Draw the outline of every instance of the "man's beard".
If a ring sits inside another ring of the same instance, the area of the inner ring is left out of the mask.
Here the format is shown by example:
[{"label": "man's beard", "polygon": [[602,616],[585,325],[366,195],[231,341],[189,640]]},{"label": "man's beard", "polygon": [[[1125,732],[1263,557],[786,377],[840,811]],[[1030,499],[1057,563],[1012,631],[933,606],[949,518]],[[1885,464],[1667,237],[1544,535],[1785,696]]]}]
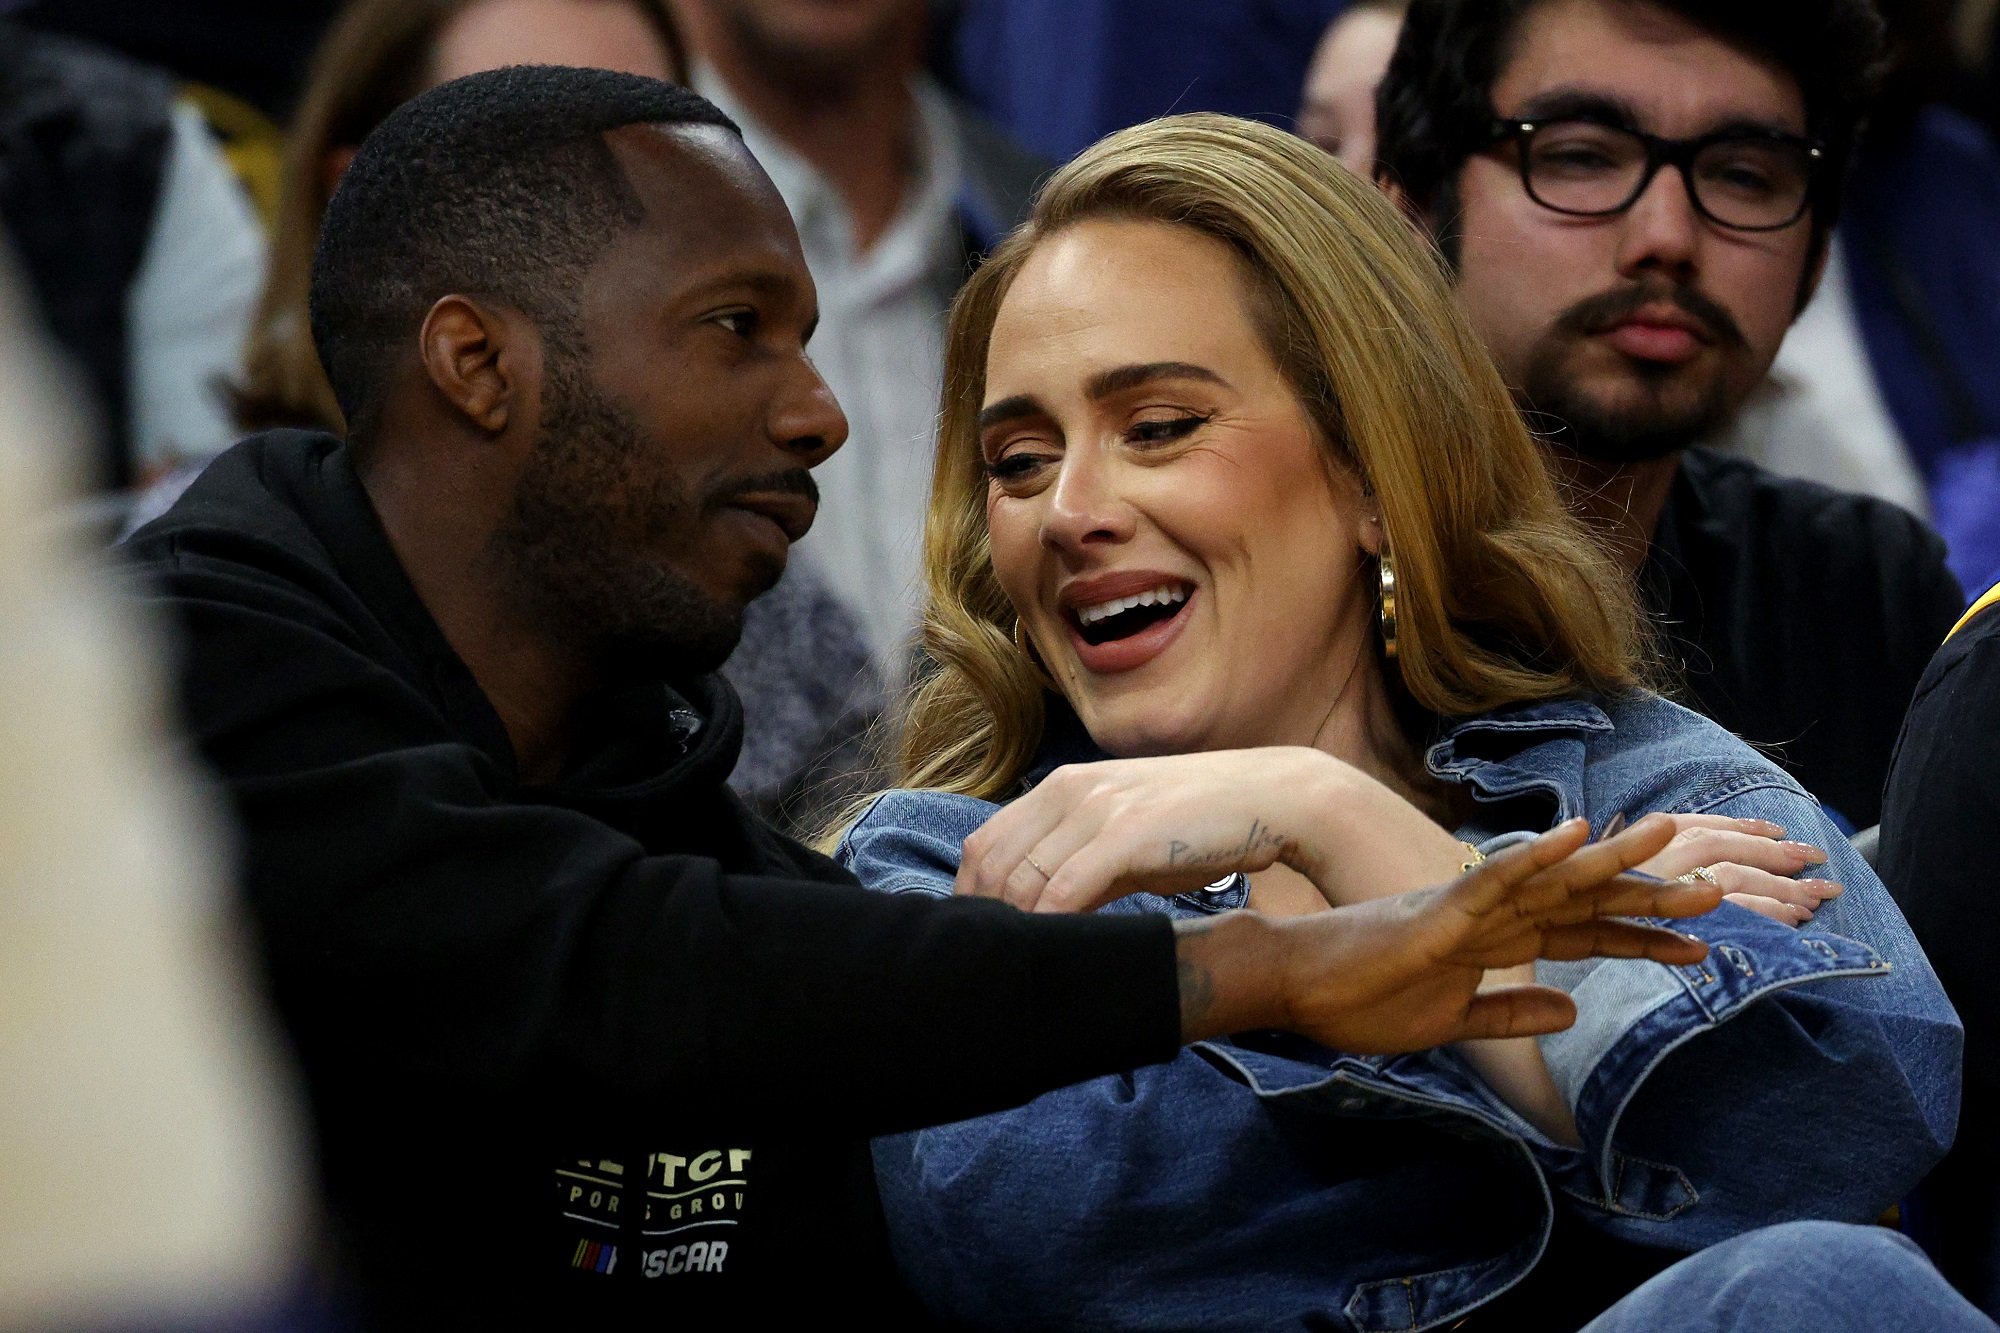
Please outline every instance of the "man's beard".
[{"label": "man's beard", "polygon": [[1670,304],[1699,322],[1710,339],[1725,352],[1742,349],[1746,341],[1731,314],[1692,287],[1643,284],[1591,297],[1565,310],[1538,343],[1524,373],[1521,395],[1532,425],[1558,447],[1579,456],[1614,465],[1634,464],[1676,453],[1719,429],[1740,405],[1729,384],[1725,366],[1718,366],[1704,385],[1683,384],[1685,367],[1635,361],[1629,372],[1645,392],[1641,400],[1612,408],[1581,387],[1565,364],[1567,355],[1588,338],[1611,329],[1645,306]]},{"label": "man's beard", "polygon": [[783,567],[755,570],[740,602],[720,601],[647,550],[657,549],[677,532],[685,538],[703,518],[703,509],[666,467],[645,471],[634,465],[656,451],[632,417],[590,384],[587,368],[564,353],[550,353],[543,428],[519,479],[509,515],[493,539],[492,550],[519,604],[543,632],[584,651],[594,667],[608,677],[684,679],[714,671],[728,658],[742,632],[744,603],[773,584]]}]

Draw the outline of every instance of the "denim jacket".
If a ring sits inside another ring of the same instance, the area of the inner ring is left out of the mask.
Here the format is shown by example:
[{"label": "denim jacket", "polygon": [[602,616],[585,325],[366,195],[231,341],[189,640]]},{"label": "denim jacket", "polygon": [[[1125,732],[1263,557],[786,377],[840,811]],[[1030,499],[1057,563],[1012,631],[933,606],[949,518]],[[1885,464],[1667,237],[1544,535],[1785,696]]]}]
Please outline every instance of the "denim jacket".
[{"label": "denim jacket", "polygon": [[[1425,755],[1431,774],[1470,787],[1476,815],[1458,834],[1491,850],[1579,813],[1599,828],[1616,813],[1703,812],[1771,820],[1830,853],[1825,873],[1847,887],[1798,930],[1730,904],[1682,926],[1712,946],[1703,963],[1680,967],[1630,959],[1538,964],[1538,978],[1575,996],[1577,1024],[1540,1040],[1548,1068],[1573,1113],[1584,1147],[1557,1145],[1500,1101],[1449,1048],[1393,1057],[1355,1057],[1276,1033],[1197,1043],[1168,1063],[1063,1089],[1010,1112],[877,1141],[875,1162],[896,1250],[910,1280],[933,1309],[976,1325],[1002,1327],[1423,1329],[1447,1325],[1520,1281],[1541,1258],[1558,1208],[1623,1241],[1688,1252],[1759,1226],[1806,1217],[1869,1222],[1920,1178],[1951,1141],[1958,1109],[1961,1026],[1926,959],[1879,881],[1792,778],[1711,722],[1652,695],[1607,701],[1567,700],[1511,707],[1449,725]],[[884,795],[846,836],[838,856],[868,887],[895,893],[949,893],[963,841],[996,807],[970,798],[906,791]],[[1234,893],[1125,897],[1102,910],[1193,916],[1244,905]],[[1101,756],[1077,735],[1045,746],[1043,767]]]}]

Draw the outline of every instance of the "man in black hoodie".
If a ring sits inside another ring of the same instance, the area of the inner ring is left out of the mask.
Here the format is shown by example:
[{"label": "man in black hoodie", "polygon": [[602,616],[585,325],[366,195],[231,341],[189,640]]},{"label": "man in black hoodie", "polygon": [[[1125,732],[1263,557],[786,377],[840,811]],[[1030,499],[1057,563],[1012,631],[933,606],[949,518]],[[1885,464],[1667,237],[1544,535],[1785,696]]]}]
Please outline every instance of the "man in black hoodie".
[{"label": "man in black hoodie", "polygon": [[[599,71],[517,67],[450,83],[399,109],[362,148],[329,209],[313,278],[313,330],[352,436],[276,432],[243,442],[129,545],[186,633],[188,720],[243,823],[244,878],[274,1000],[296,1045],[317,1119],[324,1187],[371,1320],[403,1327],[615,1327],[861,1309],[882,1325],[902,1316],[863,1146],[868,1135],[993,1110],[1070,1081],[1166,1057],[1185,1039],[1275,1025],[1339,1043],[1371,1005],[1408,1045],[1564,1025],[1568,1001],[1542,993],[1473,997],[1478,958],[1612,950],[1686,962],[1700,948],[1665,932],[1586,916],[1699,908],[1700,891],[1620,887],[1610,873],[1657,850],[1665,830],[1629,832],[1538,873],[1582,836],[1576,829],[1425,895],[1281,923],[1235,913],[1191,929],[1156,918],[1046,918],[985,901],[918,902],[857,892],[834,866],[755,821],[724,787],[741,735],[736,700],[712,673],[815,512],[810,468],[842,443],[845,421],[805,354],[815,299],[787,213],[724,116],[683,89]],[[1465,984],[1438,999],[1440,967]]]}]

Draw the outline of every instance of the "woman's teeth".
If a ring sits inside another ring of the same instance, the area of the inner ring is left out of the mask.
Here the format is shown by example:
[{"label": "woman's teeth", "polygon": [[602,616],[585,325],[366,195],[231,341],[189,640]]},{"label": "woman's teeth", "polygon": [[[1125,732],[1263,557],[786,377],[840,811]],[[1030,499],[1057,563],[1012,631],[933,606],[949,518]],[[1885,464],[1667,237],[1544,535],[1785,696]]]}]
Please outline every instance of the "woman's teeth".
[{"label": "woman's teeth", "polygon": [[1187,599],[1187,589],[1180,587],[1162,587],[1134,595],[1080,608],[1076,612],[1079,624],[1086,628],[1126,611],[1143,606],[1179,604]]}]

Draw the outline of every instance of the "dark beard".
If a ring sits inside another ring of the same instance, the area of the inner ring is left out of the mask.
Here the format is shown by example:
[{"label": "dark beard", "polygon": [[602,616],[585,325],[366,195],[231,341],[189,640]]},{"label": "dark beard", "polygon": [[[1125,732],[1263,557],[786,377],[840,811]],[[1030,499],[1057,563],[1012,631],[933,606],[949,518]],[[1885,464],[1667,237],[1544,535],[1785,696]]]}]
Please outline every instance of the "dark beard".
[{"label": "dark beard", "polygon": [[543,428],[518,482],[509,516],[493,538],[492,551],[516,599],[547,635],[584,648],[592,664],[608,678],[687,678],[715,671],[728,658],[742,632],[744,602],[774,582],[780,570],[758,571],[759,585],[734,604],[717,601],[664,562],[642,553],[675,527],[685,531],[701,520],[702,509],[666,468],[641,475],[634,464],[654,450],[633,418],[590,384],[587,370],[567,354],[550,353]]},{"label": "dark beard", "polygon": [[1729,313],[1692,288],[1641,285],[1592,297],[1566,310],[1537,345],[1525,371],[1521,394],[1530,424],[1552,444],[1578,456],[1614,465],[1637,464],[1681,451],[1718,430],[1737,409],[1726,376],[1719,371],[1693,395],[1682,392],[1674,402],[1678,367],[1638,363],[1631,370],[1646,392],[1643,403],[1612,410],[1578,389],[1565,368],[1566,354],[1583,339],[1613,327],[1644,306],[1668,302],[1701,322],[1712,339],[1725,348],[1741,348],[1745,339]]}]

